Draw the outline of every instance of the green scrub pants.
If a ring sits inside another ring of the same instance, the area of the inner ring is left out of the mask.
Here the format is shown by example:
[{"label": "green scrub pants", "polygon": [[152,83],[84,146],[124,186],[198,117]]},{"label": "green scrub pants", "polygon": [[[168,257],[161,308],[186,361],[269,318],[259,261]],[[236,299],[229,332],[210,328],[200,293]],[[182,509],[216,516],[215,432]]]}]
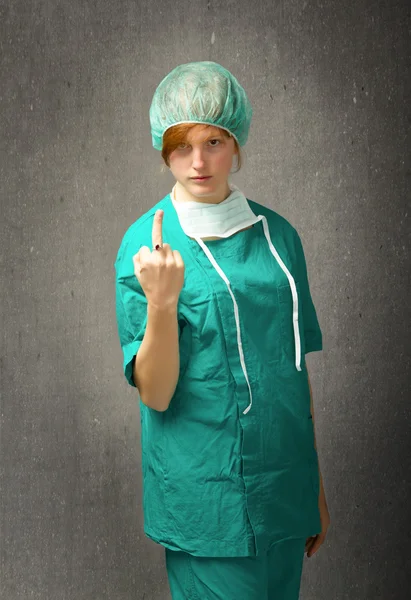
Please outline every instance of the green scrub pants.
[{"label": "green scrub pants", "polygon": [[287,540],[274,544],[263,557],[197,557],[185,552],[165,549],[166,567],[172,600],[298,600],[300,587],[306,538]]}]

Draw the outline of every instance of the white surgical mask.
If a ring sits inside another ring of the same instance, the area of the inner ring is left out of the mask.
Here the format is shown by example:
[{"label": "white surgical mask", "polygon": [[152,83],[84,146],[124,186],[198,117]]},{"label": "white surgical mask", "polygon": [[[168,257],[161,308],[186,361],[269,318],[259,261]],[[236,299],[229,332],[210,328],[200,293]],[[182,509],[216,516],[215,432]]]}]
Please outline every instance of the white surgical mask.
[{"label": "white surgical mask", "polygon": [[256,216],[251,209],[245,196],[235,184],[229,183],[231,194],[224,200],[217,204],[192,201],[177,202],[175,199],[175,184],[172,189],[171,198],[182,228],[186,235],[193,238],[218,237],[226,238],[247,227],[255,224],[262,219]]}]

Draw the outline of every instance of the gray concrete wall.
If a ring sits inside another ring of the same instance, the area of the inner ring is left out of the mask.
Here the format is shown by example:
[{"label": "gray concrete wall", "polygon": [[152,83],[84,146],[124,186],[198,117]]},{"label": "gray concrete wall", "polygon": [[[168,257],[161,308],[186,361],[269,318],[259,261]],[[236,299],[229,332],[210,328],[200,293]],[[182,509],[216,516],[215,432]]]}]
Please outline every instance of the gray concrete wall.
[{"label": "gray concrete wall", "polygon": [[301,595],[304,600],[406,600],[411,586],[408,505],[410,498],[410,203],[410,138],[409,17],[405,2],[327,0],[323,2],[173,1],[14,0],[0,2],[1,101],[1,358],[1,533],[0,600],[169,600],[163,548],[146,538],[143,531],[138,397],[124,379],[115,322],[113,264],[121,238],[128,226],[172,188],[171,173],[161,173],[162,156],[151,147],[148,112],[153,92],[162,78],[178,64],[195,60],[215,60],[231,70],[246,89],[255,110],[243,170],[232,179],[250,198],[269,206],[290,220],[301,234],[308,263],[312,292],[324,335],[324,351],[307,356],[314,396],[318,448],[332,521],[327,540],[315,556],[305,560]]}]

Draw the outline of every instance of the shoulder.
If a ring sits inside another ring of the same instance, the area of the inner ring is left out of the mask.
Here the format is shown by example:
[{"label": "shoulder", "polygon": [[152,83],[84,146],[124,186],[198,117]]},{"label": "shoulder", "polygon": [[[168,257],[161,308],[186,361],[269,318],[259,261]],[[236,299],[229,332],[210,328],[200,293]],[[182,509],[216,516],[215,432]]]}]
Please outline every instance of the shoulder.
[{"label": "shoulder", "polygon": [[297,233],[295,227],[284,216],[272,209],[262,204],[247,198],[250,207],[256,215],[263,215],[266,217],[270,230],[280,233],[287,239],[293,239]]},{"label": "shoulder", "polygon": [[305,261],[304,252],[301,238],[296,228],[291,222],[279,213],[272,209],[260,203],[247,199],[251,208],[256,215],[263,215],[266,217],[270,232],[272,235],[272,239],[278,250],[282,249],[283,257],[288,256],[291,265],[299,265]]}]

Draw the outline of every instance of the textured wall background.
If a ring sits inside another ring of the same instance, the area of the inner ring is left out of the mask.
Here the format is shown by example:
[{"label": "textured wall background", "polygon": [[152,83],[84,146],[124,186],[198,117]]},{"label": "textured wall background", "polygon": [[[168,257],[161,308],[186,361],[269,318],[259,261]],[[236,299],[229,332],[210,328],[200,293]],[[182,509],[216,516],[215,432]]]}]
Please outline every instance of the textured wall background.
[{"label": "textured wall background", "polygon": [[114,311],[114,260],[121,238],[128,226],[172,188],[171,174],[161,172],[162,156],[151,147],[148,110],[157,83],[176,65],[195,60],[215,60],[231,70],[245,88],[255,109],[243,170],[232,179],[248,196],[285,216],[300,232],[307,257],[312,292],[324,336],[324,351],[308,357],[315,402],[318,448],[332,521],[326,542],[313,558],[305,559],[302,590],[303,600],[406,600],[411,586],[409,505],[411,489],[410,416],[410,131],[410,23],[407,2],[367,1],[167,1],[16,0],[0,2],[1,118],[1,495],[1,600],[169,600],[163,548],[143,536],[138,396],[124,379]]}]

